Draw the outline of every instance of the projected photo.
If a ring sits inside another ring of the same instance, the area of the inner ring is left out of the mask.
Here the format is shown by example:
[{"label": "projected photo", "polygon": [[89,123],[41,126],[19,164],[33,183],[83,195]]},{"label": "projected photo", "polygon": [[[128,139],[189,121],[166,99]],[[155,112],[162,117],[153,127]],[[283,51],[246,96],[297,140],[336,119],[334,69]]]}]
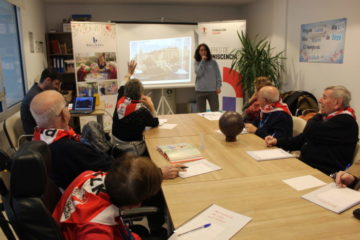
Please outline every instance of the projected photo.
[{"label": "projected photo", "polygon": [[158,84],[179,82],[179,83],[191,81],[191,58],[192,54],[191,45],[191,37],[181,37],[177,38],[158,39],[137,41],[130,41],[130,59],[136,60],[138,64],[134,76],[135,78],[139,78],[144,84]]},{"label": "projected photo", "polygon": [[89,53],[77,54],[75,58],[76,65],[77,81],[80,82],[84,82],[104,80],[111,79],[117,79],[117,74],[116,53],[114,52],[98,52],[90,54]]}]

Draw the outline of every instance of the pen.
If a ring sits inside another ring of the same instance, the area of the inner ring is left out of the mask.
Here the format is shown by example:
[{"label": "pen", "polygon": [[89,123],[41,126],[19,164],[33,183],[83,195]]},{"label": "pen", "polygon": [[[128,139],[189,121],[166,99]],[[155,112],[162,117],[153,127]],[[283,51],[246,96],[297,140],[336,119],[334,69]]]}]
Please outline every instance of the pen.
[{"label": "pen", "polygon": [[193,229],[185,232],[183,233],[178,234],[177,236],[181,236],[191,232],[205,228],[207,228],[211,226],[211,223],[207,223],[209,224],[204,224],[204,225]]},{"label": "pen", "polygon": [[187,166],[183,166],[179,168],[183,169],[187,169],[189,167]]},{"label": "pen", "polygon": [[[329,176],[335,180],[336,179],[336,175],[337,173],[336,172],[329,175]],[[346,171],[350,168],[351,164],[349,164],[351,163],[347,164],[345,170],[343,171]]]}]

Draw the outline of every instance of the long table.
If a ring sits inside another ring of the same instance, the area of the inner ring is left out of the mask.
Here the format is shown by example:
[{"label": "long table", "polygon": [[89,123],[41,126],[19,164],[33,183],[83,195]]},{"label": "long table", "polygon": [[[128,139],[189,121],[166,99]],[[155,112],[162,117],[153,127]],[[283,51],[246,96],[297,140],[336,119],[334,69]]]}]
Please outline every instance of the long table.
[{"label": "long table", "polygon": [[278,160],[258,162],[247,155],[245,151],[265,149],[264,141],[253,134],[240,134],[236,142],[225,142],[225,137],[221,134],[216,132],[217,126],[217,121],[211,121],[194,114],[184,115],[177,115],[162,117],[179,123],[175,130],[154,129],[148,132],[145,140],[152,160],[159,166],[163,166],[169,163],[155,150],[158,145],[186,142],[198,147],[200,144],[205,146],[202,150],[203,155],[210,161],[222,167],[222,170],[185,179],[178,178],[171,180],[165,180],[162,187],[173,225],[176,228],[213,203],[250,217],[254,219],[236,234],[232,239],[360,239],[360,223],[352,215],[352,209],[340,214],[334,213],[301,198],[301,196],[313,190],[296,191],[281,181],[284,179],[306,175],[312,175],[328,183],[332,181],[330,177],[294,158]]}]

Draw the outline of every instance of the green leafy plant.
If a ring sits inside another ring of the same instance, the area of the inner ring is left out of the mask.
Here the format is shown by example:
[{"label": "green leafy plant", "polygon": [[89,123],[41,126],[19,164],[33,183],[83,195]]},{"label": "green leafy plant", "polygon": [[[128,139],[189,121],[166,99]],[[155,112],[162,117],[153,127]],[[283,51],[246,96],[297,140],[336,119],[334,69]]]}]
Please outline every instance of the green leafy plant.
[{"label": "green leafy plant", "polygon": [[241,86],[245,93],[246,98],[252,96],[254,89],[253,83],[255,78],[261,76],[266,76],[273,82],[276,87],[280,88],[281,85],[280,78],[281,73],[284,69],[283,60],[286,58],[283,55],[284,51],[282,51],[273,56],[273,52],[274,48],[271,47],[269,41],[265,39],[257,40],[257,36],[252,42],[242,31],[240,35],[238,31],[238,36],[243,48],[235,49],[230,53],[234,56],[231,67],[231,70],[235,70],[239,72],[242,76],[242,81],[240,81]]}]

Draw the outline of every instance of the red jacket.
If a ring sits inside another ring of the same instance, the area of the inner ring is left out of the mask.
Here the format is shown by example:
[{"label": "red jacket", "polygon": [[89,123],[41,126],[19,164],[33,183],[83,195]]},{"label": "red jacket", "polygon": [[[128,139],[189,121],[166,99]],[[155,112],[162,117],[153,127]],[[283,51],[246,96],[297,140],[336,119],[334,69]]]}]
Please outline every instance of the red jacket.
[{"label": "red jacket", "polygon": [[105,189],[104,181],[107,173],[101,172],[86,171],[79,175],[69,186],[65,191],[54,211],[53,216],[60,226],[66,240],[99,240],[126,240],[130,239],[141,240],[139,236],[128,231],[127,227],[123,223],[119,213],[120,213],[120,209],[110,202],[110,198]]}]

